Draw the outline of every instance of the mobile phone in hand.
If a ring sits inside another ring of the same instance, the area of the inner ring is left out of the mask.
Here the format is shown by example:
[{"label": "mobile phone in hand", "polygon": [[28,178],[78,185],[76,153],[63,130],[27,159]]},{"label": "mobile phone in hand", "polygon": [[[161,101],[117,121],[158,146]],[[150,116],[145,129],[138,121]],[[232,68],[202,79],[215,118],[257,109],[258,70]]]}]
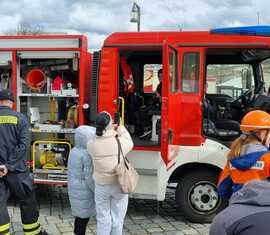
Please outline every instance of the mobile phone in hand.
[{"label": "mobile phone in hand", "polygon": [[115,112],[114,115],[114,124],[119,125],[120,123],[120,113],[119,112]]},{"label": "mobile phone in hand", "polygon": [[0,166],[0,172],[3,173],[5,172],[5,167],[4,166]]}]

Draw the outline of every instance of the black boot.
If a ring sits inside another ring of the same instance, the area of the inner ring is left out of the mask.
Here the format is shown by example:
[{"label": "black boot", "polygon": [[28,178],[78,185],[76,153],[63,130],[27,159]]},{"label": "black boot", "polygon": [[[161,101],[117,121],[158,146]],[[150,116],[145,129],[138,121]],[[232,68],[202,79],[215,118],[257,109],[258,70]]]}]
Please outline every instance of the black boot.
[{"label": "black boot", "polygon": [[38,234],[41,235],[50,235],[45,231],[47,230],[42,229],[42,231]]}]

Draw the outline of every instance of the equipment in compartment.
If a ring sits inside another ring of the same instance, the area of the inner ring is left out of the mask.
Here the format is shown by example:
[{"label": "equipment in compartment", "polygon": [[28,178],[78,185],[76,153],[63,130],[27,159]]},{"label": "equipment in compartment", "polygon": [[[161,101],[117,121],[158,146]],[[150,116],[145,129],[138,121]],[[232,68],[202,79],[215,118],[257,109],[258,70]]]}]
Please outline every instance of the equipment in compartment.
[{"label": "equipment in compartment", "polygon": [[48,89],[49,80],[50,80],[49,76],[49,72],[47,68],[43,66],[39,67],[32,66],[22,65],[20,75],[21,73],[21,78],[20,83],[21,87],[20,88],[22,93],[29,93],[42,94],[46,94]]},{"label": "equipment in compartment", "polygon": [[[23,101],[23,97],[27,97],[26,102],[25,103],[21,102],[20,109],[30,116],[30,121],[35,132],[61,133],[65,133],[65,128],[76,128],[78,125],[78,103],[79,71],[73,69],[73,64],[74,62],[72,58],[68,59],[36,58],[32,59],[28,58],[27,59],[21,58],[19,63],[20,71],[20,86],[17,88],[21,96],[20,101]],[[48,96],[49,102],[46,99]]]},{"label": "equipment in compartment", "polygon": [[10,76],[9,72],[5,71],[1,73],[0,80],[0,90],[3,89],[7,89],[9,84]]},{"label": "equipment in compartment", "polygon": [[39,123],[40,123],[40,117],[39,108],[37,107],[31,107],[29,108],[30,114],[30,124],[34,126]]},{"label": "equipment in compartment", "polygon": [[[72,129],[76,128],[79,124],[79,117],[78,102],[77,98],[72,98],[57,100],[51,97],[48,103],[48,107],[44,109],[44,103],[43,99],[39,99],[41,103],[37,102],[34,104],[35,106],[40,105],[39,107],[29,107],[30,118],[30,122],[32,127],[34,131],[45,132],[49,132],[53,133],[54,132],[58,133],[63,131],[68,128],[73,128]],[[42,112],[39,112],[41,108]]]},{"label": "equipment in compartment", "polygon": [[41,132],[47,132],[51,133],[56,132],[60,132],[62,128],[62,125],[54,124],[39,124],[41,123],[35,125],[36,130],[37,129]]},{"label": "equipment in compartment", "polygon": [[74,128],[78,126],[78,105],[74,105],[68,108],[67,117],[66,124],[66,128]]},{"label": "equipment in compartment", "polygon": [[67,83],[66,86],[66,88],[62,89],[62,94],[66,96],[76,96],[77,94],[77,89],[74,89],[72,83]]},{"label": "equipment in compartment", "polygon": [[[65,121],[56,121],[54,120],[55,116],[55,110],[54,113],[51,112],[50,115],[51,120],[48,120],[43,123],[41,123],[40,116],[40,112],[38,107],[31,107],[29,108],[30,116],[30,123],[33,128],[41,132],[59,132],[63,128],[64,122]],[[51,103],[50,105],[52,105]],[[49,110],[51,111],[53,110]]]},{"label": "equipment in compartment", "polygon": [[54,95],[60,95],[61,93],[62,87],[63,87],[65,83],[63,79],[59,76],[57,76],[53,79],[51,89],[51,93]]},{"label": "equipment in compartment", "polygon": [[69,142],[65,141],[45,141],[39,140],[41,141],[35,141],[32,146],[33,170],[34,169],[65,169],[67,166],[68,156],[71,149],[71,146]]},{"label": "equipment in compartment", "polygon": [[[40,59],[20,59],[20,64],[21,92],[25,94],[29,94],[33,93],[49,95],[56,96],[78,96],[78,70],[73,70],[73,59],[46,59],[42,58]],[[69,84],[69,86],[66,85]]]},{"label": "equipment in compartment", "polygon": [[55,184],[61,184],[59,185],[66,184],[67,182],[67,171],[65,168],[64,170],[62,169],[59,170],[55,169],[52,170],[48,169],[36,169],[34,172],[35,181],[39,183],[49,182]]},{"label": "equipment in compartment", "polygon": [[32,69],[27,72],[25,81],[27,86],[31,89],[31,90],[40,92],[42,90],[46,83],[47,77],[44,72],[40,69]]},{"label": "equipment in compartment", "polygon": [[61,95],[69,97],[76,96],[78,95],[77,90],[72,83],[68,82],[67,83],[59,76],[57,76],[54,80],[53,78],[51,89],[51,94],[54,95]]},{"label": "equipment in compartment", "polygon": [[79,81],[79,70],[73,70],[73,58],[24,58],[23,55],[19,58],[18,65],[19,69],[18,76],[17,85],[19,105],[20,111],[29,117],[31,125],[31,132],[32,146],[31,150],[32,166],[35,182],[41,183],[46,182],[54,183],[56,182],[65,183],[67,179],[67,166],[68,156],[71,149],[71,144],[73,141],[75,129],[78,125]]}]

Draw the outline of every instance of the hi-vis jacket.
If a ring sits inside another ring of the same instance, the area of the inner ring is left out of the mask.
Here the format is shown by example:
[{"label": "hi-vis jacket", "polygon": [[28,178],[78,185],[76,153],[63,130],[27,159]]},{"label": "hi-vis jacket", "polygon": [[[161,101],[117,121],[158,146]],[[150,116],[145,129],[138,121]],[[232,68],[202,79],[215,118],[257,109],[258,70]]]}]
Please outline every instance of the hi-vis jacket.
[{"label": "hi-vis jacket", "polygon": [[28,169],[26,163],[26,152],[29,148],[30,143],[29,138],[29,126],[27,118],[22,114],[15,111],[8,107],[4,106],[0,106],[0,164],[5,164],[10,172],[26,172]]},{"label": "hi-vis jacket", "polygon": [[270,153],[264,146],[260,145],[260,151],[250,152],[242,154],[238,157],[227,162],[227,163],[220,176],[218,184],[218,192],[221,197],[226,198],[230,198],[231,194],[237,191],[242,188],[243,184],[247,182],[255,179],[260,180],[264,179],[270,176]]}]

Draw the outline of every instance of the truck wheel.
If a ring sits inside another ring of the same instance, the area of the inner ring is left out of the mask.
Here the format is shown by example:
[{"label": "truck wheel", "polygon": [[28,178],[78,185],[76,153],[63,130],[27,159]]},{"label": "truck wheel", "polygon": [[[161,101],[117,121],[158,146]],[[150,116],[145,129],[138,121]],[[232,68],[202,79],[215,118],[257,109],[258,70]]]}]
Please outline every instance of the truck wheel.
[{"label": "truck wheel", "polygon": [[217,172],[211,171],[204,171],[200,170],[186,175],[180,180],[177,186],[176,193],[176,202],[179,207],[181,211],[188,220],[195,223],[211,223],[212,219],[218,212],[226,207],[227,202],[223,200],[218,196],[217,191],[216,184],[218,176]]}]

